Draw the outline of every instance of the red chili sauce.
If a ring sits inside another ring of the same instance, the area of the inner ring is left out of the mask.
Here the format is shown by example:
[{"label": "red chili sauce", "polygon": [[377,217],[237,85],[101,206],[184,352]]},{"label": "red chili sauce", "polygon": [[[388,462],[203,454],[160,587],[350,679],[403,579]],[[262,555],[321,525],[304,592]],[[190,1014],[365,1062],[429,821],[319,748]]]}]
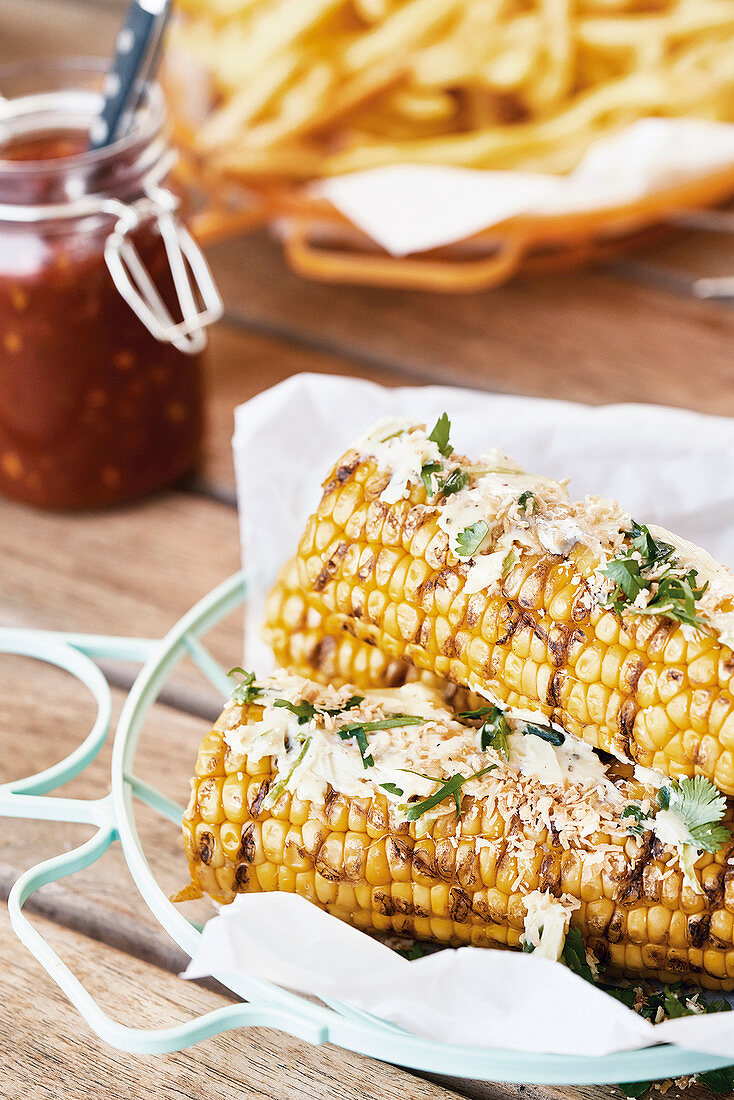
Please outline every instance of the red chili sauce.
[{"label": "red chili sauce", "polygon": [[[111,218],[44,218],[41,222],[4,220],[0,210],[0,492],[8,497],[53,509],[93,507],[128,500],[170,483],[193,468],[199,453],[202,427],[200,357],[187,355],[154,338],[117,291],[104,260],[104,243],[113,225]],[[89,143],[85,133],[61,131],[0,147],[0,202],[35,205],[58,201],[59,180],[65,181],[68,197],[74,197],[74,165]],[[147,224],[132,236],[142,259],[174,317],[178,316],[165,249],[157,230]],[[16,199],[13,169],[19,170]],[[68,161],[68,174],[55,172]]]}]

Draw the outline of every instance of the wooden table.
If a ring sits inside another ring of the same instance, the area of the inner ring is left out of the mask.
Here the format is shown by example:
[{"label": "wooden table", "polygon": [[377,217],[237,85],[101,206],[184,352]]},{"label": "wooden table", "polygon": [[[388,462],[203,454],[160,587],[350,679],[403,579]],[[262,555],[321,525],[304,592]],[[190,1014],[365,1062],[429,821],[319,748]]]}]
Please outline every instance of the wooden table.
[{"label": "wooden table", "polygon": [[[277,245],[264,233],[210,249],[211,260],[228,305],[226,319],[212,334],[208,370],[210,420],[204,461],[196,484],[108,513],[68,516],[45,514],[0,501],[0,624],[157,637],[239,563],[230,442],[233,406],[296,371],[315,371],[362,376],[386,384],[444,382],[591,402],[626,401],[658,402],[734,414],[734,313],[728,303],[698,303],[689,292],[692,278],[734,270],[734,250],[724,236],[684,235],[602,270],[519,281],[491,293],[453,297],[307,284],[285,269]],[[6,1097],[253,1097],[380,1098],[400,1093],[407,1100],[448,1100],[456,1096],[541,1099],[615,1096],[614,1088],[561,1089],[432,1081],[328,1046],[316,1049],[268,1030],[232,1033],[177,1054],[156,1058],[132,1057],[99,1043],[32,957],[16,942],[3,909],[0,930],[4,963],[2,1032]],[[38,925],[108,1010],[123,1022],[162,1026],[226,1002],[223,992],[178,980],[183,958],[139,899],[118,851],[113,849],[97,867],[40,892],[36,904]],[[4,658],[0,663],[4,780],[34,771],[67,753],[91,720],[90,703],[67,676],[25,660]],[[0,6],[0,59],[110,50],[119,14],[117,4],[26,0]],[[192,755],[215,701],[193,671],[179,673],[150,718],[141,759],[181,800]],[[21,870],[86,838],[82,827],[3,821],[0,886],[5,895]],[[151,865],[166,889],[175,890],[185,877],[177,831],[142,813],[141,830]],[[225,663],[235,664],[241,653],[241,621],[237,614],[218,628],[212,647]],[[105,792],[108,751],[70,787],[68,794],[90,798]],[[129,665],[107,664],[118,711],[134,673]]]}]

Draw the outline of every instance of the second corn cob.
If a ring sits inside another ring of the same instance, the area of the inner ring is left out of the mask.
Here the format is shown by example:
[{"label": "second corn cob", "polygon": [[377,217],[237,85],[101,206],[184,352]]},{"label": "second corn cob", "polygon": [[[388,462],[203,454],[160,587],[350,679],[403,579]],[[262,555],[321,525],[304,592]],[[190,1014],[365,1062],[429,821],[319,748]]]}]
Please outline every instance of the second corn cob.
[{"label": "second corn cob", "polygon": [[[591,500],[574,506],[559,483],[529,478],[503,456],[490,455],[494,470],[455,456],[444,458],[422,428],[397,422],[342,456],[325,483],[322,502],[308,523],[298,550],[299,583],[307,600],[321,615],[392,658],[405,661],[501,703],[535,711],[587,743],[669,776],[705,775],[727,794],[734,794],[734,654],[724,639],[734,604],[734,578],[708,560],[711,584],[694,570],[657,562],[685,562],[692,552],[653,538],[646,528],[631,534],[632,520],[611,502]],[[623,582],[649,585],[628,606],[599,571],[614,560]],[[385,451],[402,435],[394,449],[402,465]],[[599,581],[606,585],[606,602],[598,596]],[[651,593],[664,611],[654,613]],[[481,495],[488,481],[490,505]],[[395,491],[395,478],[408,474]],[[562,534],[578,529],[579,537]]]},{"label": "second corn cob", "polygon": [[344,628],[338,616],[324,617],[311,605],[299,585],[297,562],[293,558],[281,570],[267,598],[262,635],[270,645],[277,664],[303,676],[338,687],[348,683],[359,688],[394,688],[406,683],[418,681],[439,691],[445,701],[462,710],[469,710],[481,705],[482,699],[453,683],[404,661],[389,657],[375,646],[355,637]]}]

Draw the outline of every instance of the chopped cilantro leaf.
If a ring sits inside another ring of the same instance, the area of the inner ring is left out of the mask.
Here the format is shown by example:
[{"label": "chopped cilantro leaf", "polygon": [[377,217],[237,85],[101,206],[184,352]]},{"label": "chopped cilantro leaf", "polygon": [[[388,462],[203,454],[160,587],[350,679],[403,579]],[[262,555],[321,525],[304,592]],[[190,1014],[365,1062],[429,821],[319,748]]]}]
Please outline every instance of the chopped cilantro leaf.
[{"label": "chopped cilantro leaf", "polygon": [[537,736],[543,740],[556,747],[564,744],[565,739],[565,735],[549,727],[537,726],[529,723],[522,731],[525,734],[531,734]]},{"label": "chopped cilantro leaf", "polygon": [[364,767],[370,767],[374,765],[374,759],[369,751],[366,734],[369,732],[425,723],[425,719],[419,716],[405,715],[394,715],[388,718],[364,723],[346,723],[335,731],[342,740],[355,739],[359,748]]},{"label": "chopped cilantro leaf", "polygon": [[480,729],[480,746],[482,751],[492,748],[505,758],[509,758],[508,742],[507,740],[510,730],[506,717],[500,708],[494,708],[494,714],[486,719]]},{"label": "chopped cilantro leaf", "polygon": [[467,558],[472,556],[478,549],[487,534],[489,529],[487,524],[484,520],[480,520],[466,528],[457,535],[457,547],[456,552],[457,556]]},{"label": "chopped cilantro leaf", "polygon": [[698,586],[698,574],[692,569],[684,573],[675,567],[671,560],[675,550],[672,545],[654,538],[646,526],[635,523],[629,535],[630,548],[622,551],[599,572],[610,579],[615,585],[605,605],[620,613],[629,609],[641,592],[648,591],[649,597],[645,606],[631,608],[634,614],[662,616],[698,628],[706,626],[705,620],[696,613],[695,602],[705,593],[708,583]]},{"label": "chopped cilantro leaf", "polygon": [[436,444],[441,454],[445,457],[449,457],[453,450],[453,448],[449,442],[449,438],[451,423],[448,416],[444,411],[438,419],[428,439]]},{"label": "chopped cilantro leaf", "polygon": [[317,712],[315,707],[311,703],[304,700],[297,703],[293,703],[285,699],[276,699],[273,704],[275,707],[287,709],[297,717],[299,726],[313,720]]},{"label": "chopped cilantro leaf", "polygon": [[428,952],[426,948],[423,944],[417,942],[412,944],[409,948],[404,949],[396,948],[396,953],[411,961],[424,957]]},{"label": "chopped cilantro leaf", "polygon": [[[533,953],[535,950],[535,945],[527,941],[523,940],[522,947],[522,953]],[[542,929],[541,932],[542,935]]]},{"label": "chopped cilantro leaf", "polygon": [[601,572],[616,584],[631,603],[637,596],[646,586],[646,581],[641,577],[640,564],[633,558],[619,558],[611,560]]},{"label": "chopped cilantro leaf", "polygon": [[496,706],[489,705],[472,711],[463,712],[457,715],[460,720],[485,719],[479,730],[481,751],[485,751],[489,748],[493,748],[507,759],[508,755],[507,737],[510,731],[509,726],[502,710]]},{"label": "chopped cilantro leaf", "polygon": [[299,726],[315,719],[319,714],[327,714],[331,716],[335,716],[359,706],[364,700],[363,696],[353,695],[340,707],[327,710],[318,709],[308,701],[302,700],[297,703],[293,703],[285,699],[276,699],[273,705],[277,707],[287,709],[297,717]]},{"label": "chopped cilantro leaf", "polygon": [[228,676],[232,676],[235,674],[240,674],[243,678],[235,687],[232,692],[231,698],[234,702],[242,704],[248,704],[252,702],[262,693],[262,689],[255,686],[255,672],[247,672],[242,668],[238,666],[233,668],[228,672]]},{"label": "chopped cilantro leaf", "polygon": [[580,931],[574,927],[570,927],[566,936],[562,957],[564,963],[570,970],[590,983],[595,984],[594,976],[587,960],[585,945]]},{"label": "chopped cilantro leaf", "polygon": [[441,463],[427,463],[422,466],[421,473],[421,478],[425,487],[426,491],[429,496],[433,496],[437,491],[437,487],[434,487],[434,479],[437,481],[436,475],[442,471],[442,467]]},{"label": "chopped cilantro leaf", "polygon": [[396,714],[390,717],[360,724],[363,729],[368,732],[421,724],[425,723],[427,719],[416,715]]},{"label": "chopped cilantro leaf", "polygon": [[714,1093],[726,1095],[730,1095],[734,1087],[734,1067],[729,1066],[719,1069],[708,1071],[700,1075],[698,1079],[699,1083],[703,1083]]},{"label": "chopped cilantro leaf", "polygon": [[458,713],[458,719],[463,720],[476,719],[483,718],[494,713],[498,708],[493,705],[487,705],[474,710]]},{"label": "chopped cilantro leaf", "polygon": [[400,788],[395,784],[391,782],[386,782],[388,783],[380,784],[380,787],[389,793],[398,796],[402,796],[404,793],[403,789]]},{"label": "chopped cilantro leaf", "polygon": [[276,783],[269,789],[262,804],[262,810],[270,809],[278,800],[287,786],[296,769],[303,759],[312,741],[312,737],[306,737],[302,744],[302,746],[298,756],[286,775],[280,777]]},{"label": "chopped cilantro leaf", "polygon": [[533,515],[538,511],[538,503],[535,494],[530,490],[526,490],[518,497],[518,504],[526,514]]},{"label": "chopped cilantro leaf", "polygon": [[673,553],[674,549],[672,545],[660,540],[656,540],[645,525],[639,524],[633,521],[632,533],[632,548],[639,553],[646,564],[651,565],[658,564],[668,561]]},{"label": "chopped cilantro leaf", "polygon": [[726,827],[718,824],[726,812],[726,800],[705,776],[698,775],[694,777],[672,781],[669,787],[662,788],[658,793],[658,801],[661,809],[670,809],[679,813],[687,825],[691,839],[690,843],[700,850],[714,853],[731,840],[731,833]]},{"label": "chopped cilantro leaf", "polygon": [[644,608],[634,610],[638,614],[653,614],[667,617],[694,627],[706,627],[706,621],[696,613],[695,603],[704,593],[709,585],[706,581],[701,587],[696,584],[698,576],[694,569],[682,576],[676,575],[670,571],[662,576],[657,583],[657,591]]},{"label": "chopped cilantro leaf", "polygon": [[460,468],[456,466],[449,474],[441,486],[442,493],[446,497],[456,493],[464,489],[469,482],[469,476]]},{"label": "chopped cilantro leaf", "polygon": [[354,739],[358,745],[364,768],[370,767],[374,765],[374,759],[369,750],[365,727],[355,723],[351,723],[336,730],[337,735],[343,740]]},{"label": "chopped cilantro leaf", "polygon": [[629,823],[627,828],[629,833],[636,836],[643,836],[644,828],[641,823],[645,816],[640,806],[635,804],[630,804],[625,807],[620,815],[620,819],[624,819],[630,817],[634,818],[634,822]]},{"label": "chopped cilantro leaf", "polygon": [[516,549],[512,547],[503,560],[501,568],[501,577],[505,578],[513,567],[520,561],[520,556]]}]

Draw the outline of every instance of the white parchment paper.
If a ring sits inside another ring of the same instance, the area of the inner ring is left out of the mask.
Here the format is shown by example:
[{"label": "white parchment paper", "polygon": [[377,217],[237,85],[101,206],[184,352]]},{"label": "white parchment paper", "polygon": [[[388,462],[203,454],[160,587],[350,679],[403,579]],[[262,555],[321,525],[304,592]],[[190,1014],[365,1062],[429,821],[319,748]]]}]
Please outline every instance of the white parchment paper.
[{"label": "white parchment paper", "polygon": [[[618,498],[640,521],[661,523],[705,546],[724,564],[734,564],[734,420],[649,405],[588,406],[442,387],[386,389],[364,381],[321,375],[297,375],[237,408],[234,444],[244,567],[248,584],[246,665],[262,673],[273,665],[268,649],[256,639],[266,591],[283,561],[295,550],[304,522],[319,500],[320,483],[342,451],[376,419],[387,414],[410,415],[432,424],[444,409],[452,419],[451,439],[457,450],[475,455],[498,445],[531,470],[559,478],[571,475],[573,493],[599,492]],[[655,1027],[560,965],[526,955],[466,948],[447,950],[412,963],[294,895],[283,894],[242,895],[208,923],[186,976],[249,974],[304,993],[343,1000],[423,1036],[484,1046],[572,1054],[600,1055],[665,1041],[734,1058],[734,1015],[676,1019]]]},{"label": "white parchment paper", "polygon": [[338,999],[423,1037],[460,1044],[541,1053],[596,1056],[667,1042],[708,1053],[734,1057],[734,1016],[730,1013],[673,1020],[655,1026],[561,964],[523,953],[473,948],[446,949],[412,962],[294,894],[264,893],[239,896],[205,924],[201,942],[185,973],[186,978],[247,976],[269,980],[285,988],[326,999]]},{"label": "white parchment paper", "polygon": [[703,177],[734,164],[734,124],[696,119],[650,118],[637,121],[619,132],[596,140],[574,170],[566,176],[515,171],[488,171],[436,165],[406,164],[382,167],[348,174],[317,182],[312,190],[326,198],[354,224],[392,255],[400,256],[453,243],[519,214],[549,215],[592,210],[634,202],[657,191]]}]

